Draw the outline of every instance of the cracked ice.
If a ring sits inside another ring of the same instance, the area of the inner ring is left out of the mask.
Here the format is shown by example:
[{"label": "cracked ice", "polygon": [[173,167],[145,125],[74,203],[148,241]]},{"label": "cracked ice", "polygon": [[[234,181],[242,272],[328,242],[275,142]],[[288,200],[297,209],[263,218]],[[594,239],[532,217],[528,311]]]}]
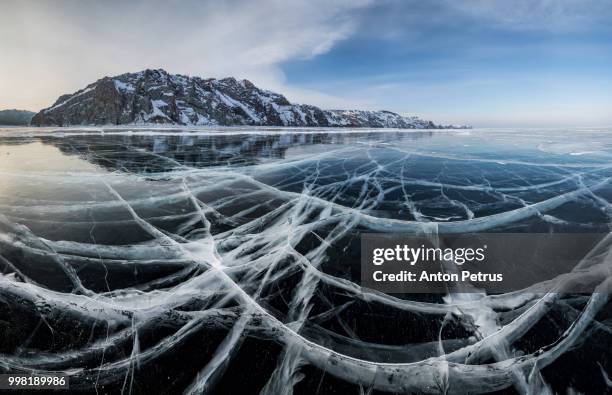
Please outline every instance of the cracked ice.
[{"label": "cracked ice", "polygon": [[[0,157],[0,373],[62,372],[69,376],[71,389],[83,392],[166,393],[486,393],[503,390],[521,394],[567,392],[602,393],[609,390],[612,369],[609,289],[612,234],[605,237],[552,292],[543,292],[540,284],[508,294],[386,295],[359,286],[359,244],[361,232],[392,232],[430,235],[472,232],[610,232],[612,223],[612,137],[605,131],[491,131],[390,132],[261,130],[181,131],[74,130],[54,132],[15,128],[1,133]],[[574,281],[591,283],[599,291],[589,295],[562,292]]]}]

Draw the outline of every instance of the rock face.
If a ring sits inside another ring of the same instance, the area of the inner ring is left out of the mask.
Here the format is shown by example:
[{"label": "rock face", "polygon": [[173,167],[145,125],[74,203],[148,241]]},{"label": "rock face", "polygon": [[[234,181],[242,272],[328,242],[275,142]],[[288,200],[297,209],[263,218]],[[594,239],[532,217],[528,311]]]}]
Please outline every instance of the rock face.
[{"label": "rock face", "polygon": [[75,93],[61,96],[52,106],[37,113],[31,120],[31,125],[44,126],[155,124],[196,125],[244,125],[324,127],[419,128],[444,128],[429,121],[424,121],[416,117],[404,117],[388,111],[371,111],[325,110],[309,105],[292,104],[283,95],[260,89],[247,80],[237,80],[233,78],[217,79],[207,79],[170,74],[160,69],[125,74],[114,77],[105,77]]}]

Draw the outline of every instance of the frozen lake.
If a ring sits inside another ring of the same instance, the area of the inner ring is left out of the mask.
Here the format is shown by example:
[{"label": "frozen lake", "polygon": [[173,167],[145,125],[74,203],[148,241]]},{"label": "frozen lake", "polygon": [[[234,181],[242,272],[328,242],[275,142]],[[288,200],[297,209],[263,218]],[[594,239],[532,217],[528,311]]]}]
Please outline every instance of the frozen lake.
[{"label": "frozen lake", "polygon": [[[498,295],[385,295],[360,288],[360,233],[367,232],[422,234],[481,232],[546,233],[609,233],[612,225],[612,130],[468,130],[404,131],[241,129],[182,131],[168,129],[50,130],[12,128],[0,131],[0,270],[0,372],[56,371],[70,374],[70,388],[87,392],[97,387],[109,393],[132,389],[132,393],[149,393],[165,387],[169,393],[190,392],[237,393],[243,387],[255,393],[285,393],[292,386],[295,394],[369,393],[423,392],[480,393],[543,393],[547,388],[555,392],[605,393],[611,384],[606,374],[612,364],[611,309],[607,292],[588,295],[521,292]],[[599,263],[610,263],[611,240],[606,236],[593,255]],[[588,277],[595,284],[609,284],[608,275]]]}]

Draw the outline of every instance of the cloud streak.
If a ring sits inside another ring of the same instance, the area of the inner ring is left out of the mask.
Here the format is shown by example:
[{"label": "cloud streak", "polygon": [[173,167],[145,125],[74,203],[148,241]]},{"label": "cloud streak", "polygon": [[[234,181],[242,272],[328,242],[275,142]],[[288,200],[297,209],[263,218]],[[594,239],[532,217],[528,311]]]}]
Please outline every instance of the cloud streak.
[{"label": "cloud streak", "polygon": [[575,31],[590,27],[595,23],[609,23],[610,11],[610,2],[606,0],[516,0],[509,1],[496,0],[466,0],[460,1],[446,0],[447,6],[481,21],[488,21],[501,27],[520,30]]}]

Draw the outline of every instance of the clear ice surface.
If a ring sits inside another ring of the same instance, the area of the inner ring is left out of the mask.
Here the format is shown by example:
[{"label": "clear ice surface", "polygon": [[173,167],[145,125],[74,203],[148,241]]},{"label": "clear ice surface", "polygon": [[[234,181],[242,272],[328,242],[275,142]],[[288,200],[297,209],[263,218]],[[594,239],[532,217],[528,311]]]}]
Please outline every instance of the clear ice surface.
[{"label": "clear ice surface", "polygon": [[[86,393],[258,393],[262,394],[401,393],[606,393],[612,386],[610,278],[612,207],[612,130],[333,131],[231,128],[218,130],[94,129],[71,130],[7,129],[0,132],[0,373],[63,372],[70,377],[70,389]],[[388,295],[359,287],[361,232],[392,232],[429,235],[471,232],[599,232],[607,236],[575,266],[574,275],[561,279],[558,292],[544,292],[537,286],[506,294]],[[590,282],[601,291],[589,295],[563,293],[567,281]]]}]

